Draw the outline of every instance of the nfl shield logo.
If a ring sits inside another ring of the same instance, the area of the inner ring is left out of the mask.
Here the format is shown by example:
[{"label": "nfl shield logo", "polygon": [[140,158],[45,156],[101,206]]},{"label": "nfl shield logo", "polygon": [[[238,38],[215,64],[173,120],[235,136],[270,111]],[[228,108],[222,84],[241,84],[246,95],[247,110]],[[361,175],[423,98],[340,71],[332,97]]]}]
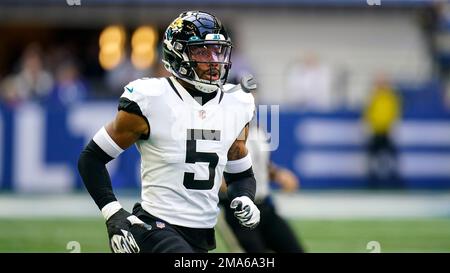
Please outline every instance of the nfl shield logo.
[{"label": "nfl shield logo", "polygon": [[159,229],[165,228],[165,223],[157,221],[156,222],[156,227],[161,228]]},{"label": "nfl shield logo", "polygon": [[200,110],[199,112],[199,116],[201,119],[205,119],[206,117],[206,111],[204,110]]}]

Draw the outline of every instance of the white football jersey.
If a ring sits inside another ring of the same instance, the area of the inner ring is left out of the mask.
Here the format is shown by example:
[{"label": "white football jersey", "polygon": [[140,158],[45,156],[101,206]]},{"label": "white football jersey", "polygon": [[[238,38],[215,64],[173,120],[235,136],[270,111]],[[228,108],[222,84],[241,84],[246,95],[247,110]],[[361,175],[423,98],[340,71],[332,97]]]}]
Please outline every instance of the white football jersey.
[{"label": "white football jersey", "polygon": [[255,201],[256,203],[260,202],[269,195],[269,172],[268,168],[270,163],[270,146],[267,141],[267,136],[264,131],[256,126],[250,126],[249,135],[246,145],[251,156],[252,162],[252,168],[255,176],[256,182],[256,186]]},{"label": "white football jersey", "polygon": [[[233,93],[224,93],[219,91],[215,97],[202,106],[172,77],[170,78],[146,78],[137,80],[130,83],[124,88],[122,98],[126,98],[137,103],[142,113],[148,119],[150,130],[149,140],[139,140],[136,144],[141,156],[142,206],[147,212],[171,224],[195,228],[211,228],[215,226],[218,213],[218,194],[224,169],[227,162],[227,154],[229,149],[247,123],[253,118],[255,108],[253,96],[240,90]],[[223,88],[228,89],[234,86],[226,84]]]}]

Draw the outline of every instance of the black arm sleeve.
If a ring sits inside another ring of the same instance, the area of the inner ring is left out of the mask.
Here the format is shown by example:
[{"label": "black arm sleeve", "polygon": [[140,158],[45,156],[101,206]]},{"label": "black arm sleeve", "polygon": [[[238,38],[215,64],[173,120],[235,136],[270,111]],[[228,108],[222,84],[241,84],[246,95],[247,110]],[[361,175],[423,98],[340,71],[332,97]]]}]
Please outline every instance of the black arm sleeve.
[{"label": "black arm sleeve", "polygon": [[241,196],[245,196],[249,197],[253,201],[254,201],[256,190],[256,182],[252,168],[252,167],[243,172],[239,173],[230,173],[224,172],[224,177],[227,185],[228,191],[227,189],[228,199],[232,200],[237,197]]},{"label": "black arm sleeve", "polygon": [[106,154],[92,139],[81,153],[78,162],[78,170],[87,189],[93,199],[99,208],[102,209],[107,204],[117,200],[113,192],[110,177],[105,165],[114,158]]}]

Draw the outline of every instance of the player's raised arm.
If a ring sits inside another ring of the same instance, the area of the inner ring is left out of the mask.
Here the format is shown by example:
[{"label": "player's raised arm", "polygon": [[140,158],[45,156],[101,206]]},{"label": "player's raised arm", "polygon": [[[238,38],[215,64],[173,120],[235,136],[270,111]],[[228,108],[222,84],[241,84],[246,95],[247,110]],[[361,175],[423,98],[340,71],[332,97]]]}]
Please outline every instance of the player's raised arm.
[{"label": "player's raised arm", "polygon": [[79,172],[88,191],[95,202],[101,211],[106,221],[110,241],[110,245],[113,252],[139,252],[139,248],[134,239],[130,231],[131,226],[135,224],[144,226],[144,223],[135,216],[124,210],[114,195],[109,174],[105,165],[118,156],[126,149],[134,143],[143,135],[149,135],[149,126],[143,117],[120,110],[117,114],[114,121],[99,130],[81,153],[79,158],[78,165]]},{"label": "player's raised arm", "polygon": [[231,201],[230,207],[235,210],[234,214],[243,226],[250,228],[253,228],[257,226],[260,220],[260,212],[254,203],[256,188],[256,181],[253,172],[251,158],[246,146],[246,141],[248,136],[249,126],[248,123],[244,128],[240,136],[233,143],[228,152],[228,161],[225,169],[224,176],[228,190],[228,196]]}]

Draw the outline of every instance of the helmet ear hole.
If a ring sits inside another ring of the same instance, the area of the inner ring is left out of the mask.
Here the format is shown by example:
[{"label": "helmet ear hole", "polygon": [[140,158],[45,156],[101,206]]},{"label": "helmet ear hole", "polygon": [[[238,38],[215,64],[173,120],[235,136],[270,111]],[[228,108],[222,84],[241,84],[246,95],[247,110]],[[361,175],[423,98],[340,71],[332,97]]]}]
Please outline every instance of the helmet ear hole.
[{"label": "helmet ear hole", "polygon": [[192,69],[197,67],[197,62],[195,61],[184,61],[181,63],[181,67],[183,67],[187,69],[191,69],[192,67]]},{"label": "helmet ear hole", "polygon": [[173,46],[175,50],[176,50],[180,52],[182,52],[183,48],[183,45],[179,42],[175,42]]}]

